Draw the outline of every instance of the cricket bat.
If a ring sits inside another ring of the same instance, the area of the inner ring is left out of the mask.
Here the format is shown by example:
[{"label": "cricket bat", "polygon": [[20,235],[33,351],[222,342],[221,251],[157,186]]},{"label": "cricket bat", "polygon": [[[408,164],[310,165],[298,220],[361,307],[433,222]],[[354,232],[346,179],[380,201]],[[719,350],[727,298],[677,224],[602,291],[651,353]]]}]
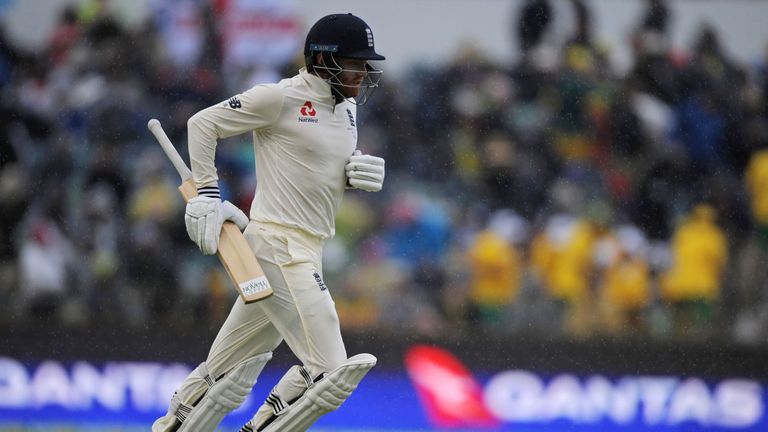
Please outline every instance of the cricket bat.
[{"label": "cricket bat", "polygon": [[[261,267],[240,230],[233,222],[225,221],[222,227],[217,254],[244,303],[252,303],[272,295],[273,291]],[[182,182],[178,189],[186,202],[198,195],[191,172],[165,133],[158,119],[150,119],[147,126],[159,143],[179,174]]]}]

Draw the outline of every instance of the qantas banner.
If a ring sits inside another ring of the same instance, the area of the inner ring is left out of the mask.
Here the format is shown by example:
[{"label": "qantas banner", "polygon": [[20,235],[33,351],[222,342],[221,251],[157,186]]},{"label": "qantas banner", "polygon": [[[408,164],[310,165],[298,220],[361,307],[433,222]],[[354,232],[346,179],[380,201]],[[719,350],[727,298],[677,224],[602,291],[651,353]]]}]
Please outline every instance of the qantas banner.
[{"label": "qantas banner", "polygon": [[768,390],[763,383],[745,379],[734,378],[711,382],[703,378],[662,376],[629,376],[609,377],[602,375],[578,376],[568,373],[546,376],[530,371],[511,369],[491,374],[485,379],[478,379],[452,354],[442,349],[428,346],[416,346],[409,351],[405,360],[406,367],[430,424],[439,429],[463,428],[470,430],[558,431],[565,429],[572,431],[738,431],[768,431],[768,413],[764,412]]},{"label": "qantas banner", "polygon": [[[705,377],[576,375],[566,372],[548,375],[526,370],[473,371],[446,350],[432,346],[413,346],[404,359],[404,370],[373,369],[341,409],[324,417],[317,425],[317,430],[345,430],[554,431],[768,431],[767,388],[764,383],[737,377],[713,381]],[[0,424],[25,425],[53,424],[66,425],[142,426],[147,428],[155,418],[164,413],[171,395],[178,384],[192,369],[192,365],[142,362],[116,362],[97,365],[87,362],[64,363],[49,361],[28,365],[11,358],[0,357]],[[245,404],[225,420],[225,427],[237,428],[250,418],[282,372],[268,366]]]}]

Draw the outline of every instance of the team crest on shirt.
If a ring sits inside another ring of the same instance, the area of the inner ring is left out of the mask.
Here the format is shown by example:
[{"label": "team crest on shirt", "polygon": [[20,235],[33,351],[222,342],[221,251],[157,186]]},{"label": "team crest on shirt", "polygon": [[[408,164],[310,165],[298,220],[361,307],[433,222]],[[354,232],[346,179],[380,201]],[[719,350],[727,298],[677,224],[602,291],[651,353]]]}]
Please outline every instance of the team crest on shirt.
[{"label": "team crest on shirt", "polygon": [[319,119],[316,118],[317,112],[310,101],[306,101],[299,109],[299,114],[301,115],[297,118],[299,122],[310,123],[319,123]]}]

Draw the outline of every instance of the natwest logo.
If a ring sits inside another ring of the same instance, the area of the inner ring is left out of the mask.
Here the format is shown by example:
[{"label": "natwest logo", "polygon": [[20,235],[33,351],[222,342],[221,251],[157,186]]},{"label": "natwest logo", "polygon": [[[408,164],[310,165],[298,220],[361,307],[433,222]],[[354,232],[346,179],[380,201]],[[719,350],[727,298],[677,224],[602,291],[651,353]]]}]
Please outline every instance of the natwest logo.
[{"label": "natwest logo", "polygon": [[310,101],[306,101],[300,109],[300,112],[302,116],[306,116],[313,117],[316,115],[316,111],[313,107],[311,102]]},{"label": "natwest logo", "polygon": [[302,123],[312,123],[316,124],[319,123],[319,119],[315,118],[317,113],[315,109],[310,101],[305,101],[305,103],[300,107],[299,111],[301,115],[298,117],[298,121]]}]

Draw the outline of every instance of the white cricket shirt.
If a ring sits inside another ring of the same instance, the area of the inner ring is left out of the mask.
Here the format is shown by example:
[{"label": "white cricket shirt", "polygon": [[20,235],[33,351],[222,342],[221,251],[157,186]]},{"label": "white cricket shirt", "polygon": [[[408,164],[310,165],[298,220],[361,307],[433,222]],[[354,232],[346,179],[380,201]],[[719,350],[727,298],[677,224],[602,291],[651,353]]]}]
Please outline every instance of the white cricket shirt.
[{"label": "white cricket shirt", "polygon": [[356,106],[347,100],[336,105],[329,83],[303,69],[297,75],[274,84],[258,85],[228,100],[198,112],[188,121],[189,149],[193,177],[198,188],[215,184],[218,178],[214,162],[217,140],[252,131],[254,147],[257,185],[250,213],[251,220],[278,224],[301,229],[324,240],[335,234],[335,216],[345,189],[346,179],[344,166],[356,148],[357,139],[356,120]]}]

